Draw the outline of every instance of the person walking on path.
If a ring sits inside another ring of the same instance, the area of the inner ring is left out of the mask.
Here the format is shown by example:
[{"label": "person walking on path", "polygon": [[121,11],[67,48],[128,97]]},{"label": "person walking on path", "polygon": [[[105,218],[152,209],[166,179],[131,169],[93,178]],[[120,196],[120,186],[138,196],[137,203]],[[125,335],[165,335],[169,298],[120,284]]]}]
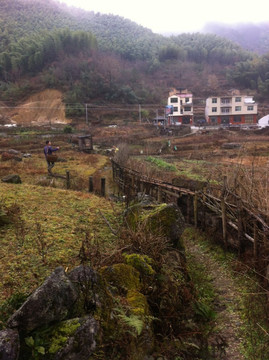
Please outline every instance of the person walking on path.
[{"label": "person walking on path", "polygon": [[48,139],[44,148],[44,154],[46,158],[48,169],[48,173],[51,174],[52,174],[51,168],[52,169],[54,167],[55,163],[55,161],[52,161],[50,157],[52,154],[54,152],[60,149],[59,147],[53,148],[52,149],[51,143]]}]

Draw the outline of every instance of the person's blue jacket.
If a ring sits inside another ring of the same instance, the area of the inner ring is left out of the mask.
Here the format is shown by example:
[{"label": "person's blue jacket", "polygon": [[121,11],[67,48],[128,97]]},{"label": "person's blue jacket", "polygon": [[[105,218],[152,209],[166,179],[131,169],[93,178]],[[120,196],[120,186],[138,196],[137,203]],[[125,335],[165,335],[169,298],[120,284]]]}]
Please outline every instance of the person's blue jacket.
[{"label": "person's blue jacket", "polygon": [[47,158],[47,155],[51,155],[52,153],[53,152],[58,150],[58,148],[52,148],[52,146],[48,145],[47,144],[44,148],[44,153]]}]

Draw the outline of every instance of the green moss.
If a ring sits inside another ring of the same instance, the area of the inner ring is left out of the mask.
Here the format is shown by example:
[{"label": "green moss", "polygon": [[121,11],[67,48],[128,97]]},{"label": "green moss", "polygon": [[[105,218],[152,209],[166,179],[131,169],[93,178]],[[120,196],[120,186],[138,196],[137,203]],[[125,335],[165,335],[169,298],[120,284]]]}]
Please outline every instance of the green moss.
[{"label": "green moss", "polygon": [[107,266],[100,269],[100,274],[106,281],[110,285],[115,288],[120,292],[126,292],[133,289],[135,290],[139,290],[141,285],[139,277],[139,273],[134,267],[127,264],[116,264],[112,266]]},{"label": "green moss", "polygon": [[138,316],[145,316],[149,314],[149,310],[147,300],[145,296],[141,293],[135,290],[129,290],[127,294],[127,300],[129,304],[131,307],[131,313]]},{"label": "green moss", "polygon": [[139,271],[139,272],[141,276],[146,275],[153,275],[155,272],[151,265],[153,264],[153,260],[149,257],[147,255],[135,254],[124,254],[124,257],[127,264],[132,266]]},{"label": "green moss", "polygon": [[80,326],[79,319],[71,319],[73,320],[68,320],[61,323],[56,326],[52,332],[52,340],[49,348],[49,352],[50,354],[54,354],[62,348],[65,344],[70,336],[72,336],[75,332]]},{"label": "green moss", "polygon": [[147,224],[147,228],[151,231],[155,233],[159,233],[161,229],[161,231],[164,235],[168,235],[168,231],[170,230],[172,225],[177,221],[178,215],[175,210],[174,208],[166,206],[168,205],[166,204],[160,204],[153,209],[149,212],[145,214],[144,215],[144,220]]}]

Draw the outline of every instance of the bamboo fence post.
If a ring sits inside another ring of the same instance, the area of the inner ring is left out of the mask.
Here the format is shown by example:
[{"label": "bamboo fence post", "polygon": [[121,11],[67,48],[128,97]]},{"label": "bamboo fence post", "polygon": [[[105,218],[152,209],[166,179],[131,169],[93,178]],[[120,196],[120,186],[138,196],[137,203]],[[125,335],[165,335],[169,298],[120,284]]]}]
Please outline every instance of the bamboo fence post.
[{"label": "bamboo fence post", "polygon": [[254,236],[253,234],[254,241],[253,248],[253,254],[255,262],[255,265],[258,258],[259,253],[258,236],[258,232],[257,223],[256,221],[254,222],[253,231]]},{"label": "bamboo fence post", "polygon": [[225,248],[227,248],[227,220],[226,207],[225,196],[227,180],[227,176],[224,176],[223,179],[223,186],[221,196],[221,210],[222,224],[222,228],[223,240]]},{"label": "bamboo fence post", "polygon": [[237,218],[238,224],[238,237],[239,251],[239,255],[241,255],[243,253],[244,249],[244,242],[243,229],[243,225],[242,208],[242,204],[240,200],[238,201],[237,210],[238,208],[237,213],[238,220]]},{"label": "bamboo fence post", "polygon": [[225,199],[223,196],[221,199],[221,207],[222,225],[222,229],[223,241],[226,249],[227,247],[227,224],[226,207]]},{"label": "bamboo fence post", "polygon": [[191,208],[191,198],[190,194],[187,194],[187,221],[188,225],[190,223],[190,219],[191,215],[190,216]]},{"label": "bamboo fence post", "polygon": [[116,173],[115,164],[113,160],[112,163],[112,167],[113,181],[115,181]]},{"label": "bamboo fence post", "polygon": [[91,175],[89,178],[89,192],[93,192],[93,178]]},{"label": "bamboo fence post", "polygon": [[206,207],[205,203],[206,201],[206,187],[203,188],[202,199],[202,205],[203,203],[202,211],[203,215],[202,222],[202,227],[204,231],[205,229],[206,223],[205,219]]},{"label": "bamboo fence post", "polygon": [[162,201],[162,191],[160,186],[158,186],[157,191],[157,199],[160,204]]},{"label": "bamboo fence post", "polygon": [[66,183],[67,189],[70,189],[70,173],[67,169],[66,174]]},{"label": "bamboo fence post", "polygon": [[194,201],[193,199],[194,203],[194,223],[196,229],[198,226],[198,195],[196,191],[195,190]]},{"label": "bamboo fence post", "polygon": [[131,192],[134,196],[135,194],[135,180],[134,175],[131,175]]},{"label": "bamboo fence post", "polygon": [[101,196],[105,197],[105,187],[106,179],[105,178],[101,178]]}]

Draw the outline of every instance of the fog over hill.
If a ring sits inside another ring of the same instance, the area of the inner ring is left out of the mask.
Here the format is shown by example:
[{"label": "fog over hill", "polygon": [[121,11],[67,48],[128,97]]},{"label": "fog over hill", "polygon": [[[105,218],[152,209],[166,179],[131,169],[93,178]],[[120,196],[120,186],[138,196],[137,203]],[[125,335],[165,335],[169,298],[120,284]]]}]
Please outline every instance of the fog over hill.
[{"label": "fog over hill", "polygon": [[269,52],[269,22],[257,23],[246,23],[230,24],[226,24],[216,23],[212,22],[207,24],[202,31],[204,33],[213,33],[226,38],[238,44],[246,50],[255,52],[259,54],[265,54]]}]

